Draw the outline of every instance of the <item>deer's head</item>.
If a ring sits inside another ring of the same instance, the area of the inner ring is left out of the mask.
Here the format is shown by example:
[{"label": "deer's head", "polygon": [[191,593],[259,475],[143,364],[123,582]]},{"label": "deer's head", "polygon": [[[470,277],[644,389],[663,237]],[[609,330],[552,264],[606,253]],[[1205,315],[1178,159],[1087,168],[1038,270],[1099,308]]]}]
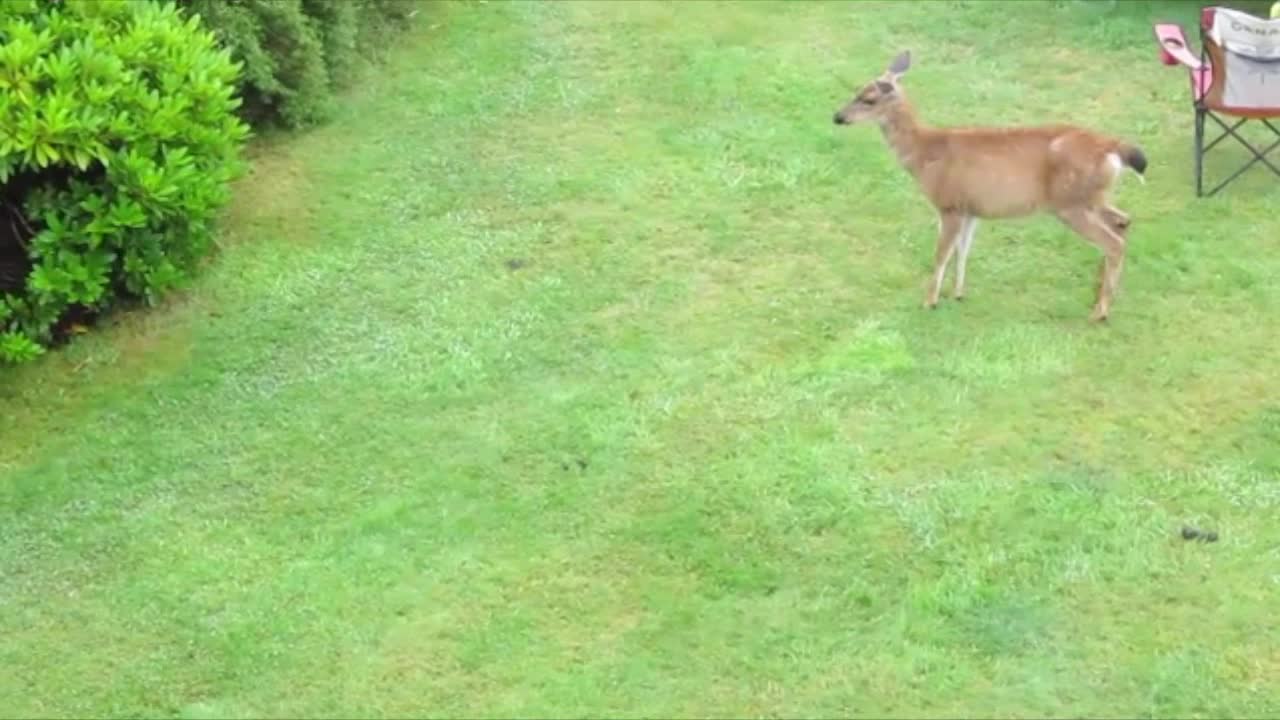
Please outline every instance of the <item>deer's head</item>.
[{"label": "deer's head", "polygon": [[878,121],[900,100],[899,79],[909,69],[911,60],[910,51],[906,50],[899,54],[879,77],[864,85],[845,106],[835,113],[834,124],[845,125],[868,121]]}]

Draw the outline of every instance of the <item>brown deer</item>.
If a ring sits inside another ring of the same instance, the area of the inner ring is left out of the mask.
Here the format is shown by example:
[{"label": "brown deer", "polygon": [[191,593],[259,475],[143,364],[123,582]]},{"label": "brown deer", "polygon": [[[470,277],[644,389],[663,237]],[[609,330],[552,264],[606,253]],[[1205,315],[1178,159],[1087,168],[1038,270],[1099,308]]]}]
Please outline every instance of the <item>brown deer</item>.
[{"label": "brown deer", "polygon": [[937,306],[947,266],[955,255],[953,297],[960,301],[964,297],[966,265],[978,219],[1014,218],[1050,212],[1103,253],[1096,304],[1090,317],[1094,321],[1106,320],[1119,283],[1130,217],[1110,204],[1109,193],[1121,170],[1128,166],[1141,180],[1148,161],[1137,146],[1079,127],[1067,125],[994,128],[934,128],[921,123],[898,81],[911,65],[910,51],[900,53],[881,76],[863,86],[848,104],[834,115],[836,125],[876,121],[901,166],[911,175],[939,215],[939,230],[932,276],[926,292],[925,307]]}]

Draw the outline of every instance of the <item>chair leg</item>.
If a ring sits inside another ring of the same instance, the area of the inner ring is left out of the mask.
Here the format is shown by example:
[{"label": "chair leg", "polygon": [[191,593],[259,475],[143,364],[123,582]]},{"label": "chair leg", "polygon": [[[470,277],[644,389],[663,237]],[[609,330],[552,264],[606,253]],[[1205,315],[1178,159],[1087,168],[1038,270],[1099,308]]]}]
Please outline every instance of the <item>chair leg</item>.
[{"label": "chair leg", "polygon": [[1194,169],[1196,193],[1197,197],[1203,197],[1203,169],[1205,110],[1197,107],[1195,116],[1194,151]]},{"label": "chair leg", "polygon": [[[1280,139],[1272,143],[1264,149],[1260,150],[1238,133],[1236,131],[1247,122],[1248,118],[1242,118],[1230,126],[1217,116],[1205,111],[1207,115],[1225,131],[1207,146],[1203,146],[1200,155],[1204,154],[1215,145],[1229,136],[1235,139],[1251,153],[1253,157],[1246,163],[1222,181],[1204,196],[1213,196],[1257,163],[1261,163],[1270,169],[1276,174],[1280,176],[1280,168],[1268,159],[1268,155],[1280,147]],[[1280,136],[1280,131],[1264,118],[1263,123],[1276,134]],[[1203,144],[1203,132],[1201,128],[1199,142]],[[1197,190],[1198,195],[1202,194],[1202,188],[1198,186]],[[1203,117],[1199,121],[1203,124]]]}]

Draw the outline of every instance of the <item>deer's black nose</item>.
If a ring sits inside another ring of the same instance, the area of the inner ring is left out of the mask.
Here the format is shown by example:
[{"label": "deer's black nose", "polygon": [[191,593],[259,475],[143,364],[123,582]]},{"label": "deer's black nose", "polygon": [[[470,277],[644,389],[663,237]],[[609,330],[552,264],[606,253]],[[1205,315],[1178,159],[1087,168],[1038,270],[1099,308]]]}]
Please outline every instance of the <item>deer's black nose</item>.
[{"label": "deer's black nose", "polygon": [[834,114],[833,119],[834,124],[844,124],[844,120],[838,112]]}]

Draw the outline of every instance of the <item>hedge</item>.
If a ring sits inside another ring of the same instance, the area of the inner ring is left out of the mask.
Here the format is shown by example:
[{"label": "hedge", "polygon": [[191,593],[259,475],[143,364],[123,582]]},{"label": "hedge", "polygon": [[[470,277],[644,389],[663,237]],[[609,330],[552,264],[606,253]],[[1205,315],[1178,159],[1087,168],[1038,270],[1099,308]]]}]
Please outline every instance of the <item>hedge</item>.
[{"label": "hedge", "polygon": [[420,4],[419,0],[180,0],[184,11],[199,18],[244,67],[240,88],[244,103],[241,116],[256,127],[300,128],[324,121],[332,111],[335,91],[351,84],[362,61],[376,58],[390,36],[403,27]]}]

